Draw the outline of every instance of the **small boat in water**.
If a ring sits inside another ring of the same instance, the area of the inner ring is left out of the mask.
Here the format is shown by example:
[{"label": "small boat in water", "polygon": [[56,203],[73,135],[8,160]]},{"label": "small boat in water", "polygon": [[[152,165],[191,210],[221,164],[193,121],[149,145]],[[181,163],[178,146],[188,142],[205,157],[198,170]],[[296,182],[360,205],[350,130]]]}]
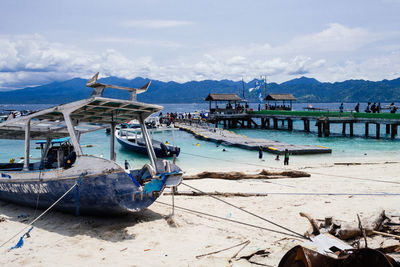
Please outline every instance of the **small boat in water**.
[{"label": "small boat in water", "polygon": [[[129,129],[122,129],[116,130],[115,136],[117,140],[123,147],[128,149],[134,152],[143,154],[147,154],[147,152],[145,140],[140,132],[138,133],[137,131]],[[155,153],[157,157],[171,157],[175,155],[178,157],[180,153],[180,147],[176,146],[171,146],[160,141],[154,139],[150,139]]]},{"label": "small boat in water", "polygon": [[[161,106],[142,103],[136,101],[136,94],[146,91],[150,83],[140,88],[131,88],[97,83],[98,73],[88,81],[87,86],[94,88],[92,95],[88,98],[42,110],[28,115],[10,119],[0,124],[0,139],[20,139],[25,140],[25,154],[23,163],[17,163],[11,162],[0,164],[0,200],[45,209],[59,201],[53,208],[65,212],[107,215],[138,211],[151,205],[162,193],[165,187],[171,187],[178,186],[182,180],[182,170],[170,161],[158,159],[155,152],[144,122],[147,117],[156,112],[163,110]],[[151,163],[138,170],[126,170],[116,163],[115,142],[116,125],[136,118],[140,124],[144,145]],[[80,143],[80,136],[85,133],[102,129],[111,126],[110,149],[110,159],[83,154]],[[47,140],[41,143],[42,150],[40,162],[30,163],[30,140]],[[126,100],[103,97],[104,88],[113,88],[130,92],[130,99]],[[53,139],[69,137],[68,140],[55,140]]]}]

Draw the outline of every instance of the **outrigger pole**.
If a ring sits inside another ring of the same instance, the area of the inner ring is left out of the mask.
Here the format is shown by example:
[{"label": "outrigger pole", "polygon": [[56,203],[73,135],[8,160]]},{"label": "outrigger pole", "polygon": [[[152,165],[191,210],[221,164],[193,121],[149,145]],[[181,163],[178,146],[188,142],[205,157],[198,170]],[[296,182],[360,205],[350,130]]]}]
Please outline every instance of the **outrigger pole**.
[{"label": "outrigger pole", "polygon": [[103,84],[97,82],[97,81],[99,73],[98,71],[87,83],[87,87],[91,87],[95,89],[94,90],[91,96],[103,96],[104,89],[107,88],[111,88],[123,90],[131,92],[130,93],[130,101],[136,101],[137,99],[137,93],[142,93],[146,91],[149,87],[151,83],[151,80],[140,88],[132,88],[120,86]]},{"label": "outrigger pole", "polygon": [[[87,83],[87,87],[91,87],[95,89],[92,92],[91,96],[98,96],[102,97],[104,92],[104,88],[110,88],[128,91],[130,92],[130,101],[137,101],[137,94],[145,92],[149,88],[151,81],[150,81],[140,88],[132,88],[113,85],[103,84],[97,82],[99,74],[100,73],[96,73]],[[151,140],[148,134],[142,115],[140,114],[138,117],[143,135],[144,136],[147,150],[152,166],[156,171],[156,156],[153,148],[151,144]],[[115,148],[115,136],[116,124],[112,118],[111,126],[110,147],[110,159],[115,161],[116,157]]]}]

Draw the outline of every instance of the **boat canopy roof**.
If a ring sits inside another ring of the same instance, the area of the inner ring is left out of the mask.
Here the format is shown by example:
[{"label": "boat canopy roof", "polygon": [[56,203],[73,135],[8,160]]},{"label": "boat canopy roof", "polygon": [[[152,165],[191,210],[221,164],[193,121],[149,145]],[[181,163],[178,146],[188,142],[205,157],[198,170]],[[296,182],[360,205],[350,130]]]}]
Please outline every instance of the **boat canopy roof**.
[{"label": "boat canopy roof", "polygon": [[242,99],[236,94],[223,94],[213,93],[209,93],[209,94],[205,99],[205,101],[236,101],[243,102],[246,101]]},{"label": "boat canopy roof", "polygon": [[89,98],[45,109],[31,114],[27,116],[22,116],[0,123],[0,139],[25,139],[25,128],[30,121],[30,138],[36,140],[51,138],[61,138],[69,136],[66,123],[63,114],[69,114],[75,129],[79,134],[98,130],[106,127],[112,123],[118,124],[142,117],[143,120],[152,114],[162,110],[162,106],[143,103],[135,101],[100,97],[101,96],[93,96]]},{"label": "boat canopy roof", "polygon": [[297,99],[291,94],[268,94],[270,95],[266,96],[265,100],[280,101],[296,101]]},{"label": "boat canopy roof", "polygon": [[[54,144],[61,144],[71,139],[68,137],[63,137],[65,138],[60,138],[51,140],[51,144],[53,145]],[[48,142],[45,140],[40,140],[35,142],[37,143],[35,144],[45,144]]]}]

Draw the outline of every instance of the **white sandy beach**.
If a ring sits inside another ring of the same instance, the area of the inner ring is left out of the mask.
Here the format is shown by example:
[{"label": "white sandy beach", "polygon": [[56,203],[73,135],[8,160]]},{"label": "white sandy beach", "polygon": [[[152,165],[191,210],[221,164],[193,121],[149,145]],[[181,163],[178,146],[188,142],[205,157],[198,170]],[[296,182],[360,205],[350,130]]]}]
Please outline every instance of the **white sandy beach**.
[{"label": "white sandy beach", "polygon": [[[176,209],[173,219],[176,224],[171,226],[167,221],[167,217],[171,212],[171,208],[156,202],[145,211],[121,217],[106,218],[69,215],[51,211],[36,223],[30,238],[25,238],[22,248],[7,251],[10,247],[16,244],[22,233],[0,249],[0,266],[106,266],[229,266],[229,259],[241,248],[238,247],[209,256],[198,258],[196,256],[236,245],[247,240],[251,242],[238,256],[246,255],[264,248],[270,253],[263,261],[271,266],[276,266],[283,255],[292,247],[302,242],[300,239],[200,215],[196,215]],[[353,165],[314,164],[310,167],[297,165],[285,167],[277,164],[269,170],[288,169],[300,169],[311,174],[311,178],[292,178],[272,180],[243,180],[235,181],[208,179],[183,181],[188,184],[204,191],[235,192],[259,192],[270,193],[264,197],[228,197],[222,198],[227,201],[300,233],[304,233],[309,227],[308,221],[299,216],[299,212],[306,212],[315,218],[321,219],[328,216],[347,221],[357,221],[356,214],[365,215],[382,208],[389,214],[400,214],[399,195],[359,195],[368,193],[375,194],[385,193],[400,194],[400,163],[386,163],[381,159],[381,163]],[[227,205],[207,196],[175,196],[175,205],[276,230],[280,229],[262,220]],[[1,235],[0,240],[1,244],[26,226],[26,222],[17,215],[29,215],[29,220],[40,214],[32,209],[6,203],[0,201],[0,216],[7,220],[0,222]],[[399,243],[390,238],[375,237],[369,241],[370,247]],[[231,164],[220,170],[260,171],[260,167],[255,166],[239,167]],[[246,259],[232,261],[232,266],[246,266],[251,265]],[[159,198],[160,202],[171,203],[171,196],[166,195]],[[187,186],[181,185],[178,191],[188,191]],[[200,171],[193,169],[189,173]],[[356,158],[352,162],[360,162]]]}]

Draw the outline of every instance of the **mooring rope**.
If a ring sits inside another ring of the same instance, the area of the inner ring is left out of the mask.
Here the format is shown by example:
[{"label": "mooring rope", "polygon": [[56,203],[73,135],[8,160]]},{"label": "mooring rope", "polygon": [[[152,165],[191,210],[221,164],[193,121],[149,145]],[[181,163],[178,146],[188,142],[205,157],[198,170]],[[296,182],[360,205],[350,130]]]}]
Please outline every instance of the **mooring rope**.
[{"label": "mooring rope", "polygon": [[78,182],[76,182],[58,199],[48,208],[36,218],[31,222],[27,225],[21,230],[6,241],[0,245],[0,249],[2,247],[10,241],[17,236],[26,229],[31,226],[44,215],[60,201],[76,186],[78,185]]},{"label": "mooring rope", "polygon": [[310,172],[308,173],[320,175],[324,175],[333,177],[344,178],[358,180],[371,181],[376,182],[387,183],[396,184],[400,184],[400,182],[385,180],[381,180],[366,178],[357,177],[353,177],[342,175],[329,174],[323,173],[314,172]]},{"label": "mooring rope", "polygon": [[181,183],[184,185],[199,192],[217,200],[226,204],[242,211],[256,217],[269,223],[275,226],[276,226],[303,238],[309,239],[303,235],[292,230],[288,228],[271,221],[256,214],[252,212],[246,210],[242,208],[228,202],[217,197],[207,193],[185,183]]},{"label": "mooring rope", "polygon": [[[300,238],[298,237],[308,240],[310,239],[302,235],[300,235],[296,233],[296,235],[289,233],[260,226],[247,223],[222,217],[215,215],[202,212],[182,207],[175,205],[175,208],[191,213],[198,214],[210,217],[227,221],[255,228],[280,234],[289,236],[297,238]],[[170,207],[173,205],[166,203],[162,202],[158,200],[154,202],[156,203],[165,205]]]},{"label": "mooring rope", "polygon": [[[39,190],[37,193],[37,197],[36,202],[35,209],[33,217],[35,217],[38,209],[38,205],[40,197]],[[37,182],[38,184],[40,183],[42,171],[40,169],[38,178]]]}]

